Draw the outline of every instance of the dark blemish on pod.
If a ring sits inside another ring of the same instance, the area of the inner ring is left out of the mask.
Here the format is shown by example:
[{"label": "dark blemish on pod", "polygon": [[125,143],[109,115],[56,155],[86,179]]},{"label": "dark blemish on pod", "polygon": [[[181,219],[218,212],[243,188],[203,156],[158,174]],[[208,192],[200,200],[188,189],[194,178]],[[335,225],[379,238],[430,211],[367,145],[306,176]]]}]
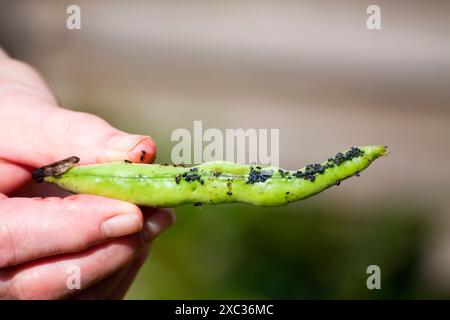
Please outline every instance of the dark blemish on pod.
[{"label": "dark blemish on pod", "polygon": [[342,181],[336,181],[335,184],[337,186],[339,186],[341,182]]},{"label": "dark blemish on pod", "polygon": [[124,160],[124,162],[128,164],[132,163],[132,162],[128,160]]},{"label": "dark blemish on pod", "polygon": [[360,177],[360,172],[359,171],[355,173],[356,178],[357,177]]},{"label": "dark blemish on pod", "polygon": [[195,202],[193,205],[197,207],[203,206],[202,205],[202,203],[200,202]]},{"label": "dark blemish on pod", "polygon": [[283,178],[284,178],[289,175],[289,172],[287,171],[285,171],[281,169],[278,170],[278,171],[282,179]]},{"label": "dark blemish on pod", "polygon": [[175,180],[176,184],[179,184],[181,180],[181,176],[180,175],[176,175],[178,176],[175,176]]},{"label": "dark blemish on pod", "polygon": [[284,199],[287,200],[285,201],[289,203],[290,202],[289,197],[290,192],[288,191],[286,193],[285,191]]},{"label": "dark blemish on pod", "polygon": [[232,181],[231,179],[227,179],[227,186],[228,192],[227,190],[227,195],[231,196],[232,194]]},{"label": "dark blemish on pod", "polygon": [[170,166],[177,167],[183,167],[184,169],[185,165],[182,163],[180,164],[173,164]]}]

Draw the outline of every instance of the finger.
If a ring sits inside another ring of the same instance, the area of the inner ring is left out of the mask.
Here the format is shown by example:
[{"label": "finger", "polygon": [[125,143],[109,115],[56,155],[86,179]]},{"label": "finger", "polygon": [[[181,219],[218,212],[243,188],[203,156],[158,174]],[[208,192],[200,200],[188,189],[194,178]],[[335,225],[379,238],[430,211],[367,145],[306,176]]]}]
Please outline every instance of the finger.
[{"label": "finger", "polygon": [[35,167],[39,167],[74,155],[80,158],[82,164],[124,160],[147,163],[152,162],[155,156],[156,148],[154,141],[149,136],[133,135],[122,132],[110,126],[107,122],[96,116],[90,114],[70,111],[58,108],[46,108],[34,107],[32,108],[24,108],[19,112],[13,108],[0,108],[0,126],[2,130],[2,135],[8,138],[0,140],[0,157],[19,163]]},{"label": "finger", "polygon": [[139,208],[131,203],[89,195],[77,195],[64,198],[12,198],[0,200],[0,267],[14,265],[43,257],[70,252],[79,252],[89,247],[113,238],[120,237],[141,231],[143,226],[143,217]]},{"label": "finger", "polygon": [[112,291],[107,297],[107,299],[116,300],[123,299],[130,287],[138,273],[140,269],[145,262],[147,258],[149,253],[149,249],[145,247],[140,254],[131,264],[127,269],[125,274],[120,280],[116,286]]},{"label": "finger", "polygon": [[9,58],[6,54],[5,56],[0,56],[0,99],[1,105],[5,108],[17,109],[19,107],[26,106],[51,105],[57,106],[57,100],[46,83],[35,69],[29,65],[21,61]]},{"label": "finger", "polygon": [[145,217],[144,228],[141,234],[142,239],[145,243],[150,243],[143,248],[137,258],[128,266],[120,272],[111,276],[90,288],[84,292],[76,296],[75,299],[122,299],[133,281],[140,268],[145,261],[152,241],[164,230],[175,222],[175,216],[172,210],[168,209],[144,208],[143,211]]},{"label": "finger", "polygon": [[[128,271],[129,266],[128,265],[108,277],[95,284],[79,294],[74,295],[71,299],[78,300],[103,300],[108,298],[108,297]],[[133,262],[129,263],[132,264]]]},{"label": "finger", "polygon": [[57,107],[57,101],[37,71],[28,65],[22,62],[7,58],[0,60],[0,128],[2,128],[2,139],[0,139],[0,157],[14,162],[36,167],[42,166],[69,156],[75,155],[81,158],[82,163],[92,163],[126,159],[133,162],[153,162],[156,150],[154,141],[148,136],[127,134],[112,127],[107,122],[96,116],[90,114],[66,110]]},{"label": "finger", "polygon": [[12,192],[17,189],[28,181],[30,180],[31,170],[23,166],[0,159],[0,177],[4,177],[0,179],[0,192],[8,194]]},{"label": "finger", "polygon": [[100,244],[81,253],[76,253],[57,256],[27,263],[13,268],[4,273],[2,278],[5,290],[3,294],[6,298],[31,299],[55,299],[66,298],[77,294],[81,291],[91,287],[127,266],[137,255],[144,244],[139,234],[136,234],[111,241],[106,243]]}]

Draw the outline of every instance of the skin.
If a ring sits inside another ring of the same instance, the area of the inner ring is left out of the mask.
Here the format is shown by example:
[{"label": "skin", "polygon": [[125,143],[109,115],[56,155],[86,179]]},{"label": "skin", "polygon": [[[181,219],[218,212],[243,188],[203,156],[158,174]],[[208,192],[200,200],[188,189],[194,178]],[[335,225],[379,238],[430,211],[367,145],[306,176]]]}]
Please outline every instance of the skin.
[{"label": "skin", "polygon": [[[156,146],[150,137],[125,133],[112,127],[105,121],[93,115],[65,110],[59,107],[56,99],[38,73],[25,63],[12,59],[0,49],[0,127],[1,131],[0,148],[0,299],[59,299],[63,298],[84,299],[118,299],[123,297],[145,259],[154,239],[174,222],[174,213],[167,209],[141,208],[128,202],[91,195],[75,195],[63,197],[33,197],[35,193],[53,195],[41,184],[35,192],[23,189],[31,181],[31,173],[34,169],[74,154],[82,156],[82,164],[92,164],[126,159],[132,162],[148,163],[154,161]],[[81,290],[67,289],[66,282],[68,277],[67,266],[79,265],[81,273]],[[147,151],[141,160],[142,150]],[[21,197],[14,196],[19,192]]]},{"label": "skin", "polygon": [[386,154],[386,146],[367,146],[351,149],[339,154],[314,168],[310,166],[294,171],[283,170],[273,167],[263,167],[255,165],[242,165],[226,162],[209,162],[190,168],[153,164],[134,164],[122,161],[111,163],[83,166],[76,166],[76,158],[71,158],[35,171],[34,176],[37,181],[45,181],[53,183],[66,190],[76,193],[94,194],[127,201],[140,205],[147,205],[157,207],[173,207],[189,203],[200,204],[210,204],[240,202],[263,206],[278,206],[310,197],[364,170],[376,159]]}]

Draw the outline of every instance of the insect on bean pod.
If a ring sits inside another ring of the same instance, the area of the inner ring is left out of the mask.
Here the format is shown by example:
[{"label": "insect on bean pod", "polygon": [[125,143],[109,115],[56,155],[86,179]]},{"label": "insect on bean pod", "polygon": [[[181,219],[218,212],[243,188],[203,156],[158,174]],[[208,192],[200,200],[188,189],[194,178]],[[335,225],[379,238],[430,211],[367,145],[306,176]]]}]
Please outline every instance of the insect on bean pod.
[{"label": "insect on bean pod", "polygon": [[195,205],[240,202],[263,206],[278,206],[310,197],[354,175],[358,175],[376,159],[387,154],[387,146],[373,146],[355,147],[340,153],[320,164],[310,164],[298,170],[291,171],[270,166],[244,165],[227,162],[209,162],[190,167],[154,164],[137,164],[124,161],[100,164],[77,166],[79,158],[71,157],[33,171],[33,178],[38,182],[46,181],[54,184],[70,192],[92,194],[128,201],[140,205],[159,207],[173,207],[190,203]]}]

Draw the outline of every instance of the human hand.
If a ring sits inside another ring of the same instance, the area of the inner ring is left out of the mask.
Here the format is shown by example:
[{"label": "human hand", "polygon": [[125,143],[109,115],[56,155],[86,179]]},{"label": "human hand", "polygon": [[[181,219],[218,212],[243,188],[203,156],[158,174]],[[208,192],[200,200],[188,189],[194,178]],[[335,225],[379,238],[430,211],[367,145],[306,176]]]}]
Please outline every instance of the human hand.
[{"label": "human hand", "polygon": [[[1,130],[0,149],[0,298],[12,299],[109,298],[122,298],[145,259],[152,241],[160,232],[172,224],[175,218],[173,212],[167,209],[140,208],[127,202],[87,195],[75,195],[64,198],[11,198],[7,196],[29,181],[33,169],[73,155],[80,157],[83,164],[127,159],[134,162],[153,162],[156,148],[152,139],[146,136],[132,135],[117,130],[101,119],[89,114],[69,111],[59,107],[56,99],[38,73],[26,64],[9,58],[0,48],[0,126]],[[71,289],[67,283],[74,266],[80,271],[81,290]]]}]

